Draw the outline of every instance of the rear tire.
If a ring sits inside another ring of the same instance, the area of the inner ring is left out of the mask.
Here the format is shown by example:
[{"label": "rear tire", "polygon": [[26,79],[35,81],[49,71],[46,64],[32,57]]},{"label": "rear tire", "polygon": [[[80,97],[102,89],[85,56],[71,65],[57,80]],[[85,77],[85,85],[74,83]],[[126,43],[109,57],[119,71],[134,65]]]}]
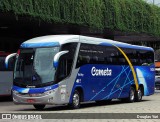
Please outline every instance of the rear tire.
[{"label": "rear tire", "polygon": [[127,102],[131,103],[135,101],[135,88],[131,86],[130,89],[129,93],[129,97],[127,98]]},{"label": "rear tire", "polygon": [[71,102],[70,106],[72,109],[76,109],[80,108],[80,98],[81,100],[80,96],[80,92],[77,90],[76,89],[72,96],[72,104]]},{"label": "rear tire", "polygon": [[135,101],[138,102],[142,101],[143,92],[141,86],[138,90],[138,91],[135,92]]},{"label": "rear tire", "polygon": [[38,104],[40,105],[36,104],[32,106],[36,107],[34,108],[38,110],[43,110],[45,106],[44,104]]}]

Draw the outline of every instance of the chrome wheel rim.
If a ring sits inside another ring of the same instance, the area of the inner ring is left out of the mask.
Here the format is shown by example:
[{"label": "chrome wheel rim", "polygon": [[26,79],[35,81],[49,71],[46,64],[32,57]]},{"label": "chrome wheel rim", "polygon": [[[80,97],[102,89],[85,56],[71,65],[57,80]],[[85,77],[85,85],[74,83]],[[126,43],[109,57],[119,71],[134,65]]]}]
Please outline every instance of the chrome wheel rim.
[{"label": "chrome wheel rim", "polygon": [[138,90],[138,98],[140,101],[142,97],[142,93],[141,90]]},{"label": "chrome wheel rim", "polygon": [[130,98],[132,102],[134,99],[134,90],[131,90],[130,93]]},{"label": "chrome wheel rim", "polygon": [[74,106],[78,106],[79,104],[79,96],[76,92],[73,97],[73,102]]}]

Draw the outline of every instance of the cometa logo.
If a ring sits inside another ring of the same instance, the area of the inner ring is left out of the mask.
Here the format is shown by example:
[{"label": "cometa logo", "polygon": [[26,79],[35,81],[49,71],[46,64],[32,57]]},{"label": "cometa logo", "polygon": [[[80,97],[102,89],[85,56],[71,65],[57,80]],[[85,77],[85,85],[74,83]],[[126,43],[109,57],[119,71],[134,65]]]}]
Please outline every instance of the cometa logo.
[{"label": "cometa logo", "polygon": [[91,72],[92,76],[111,76],[112,74],[112,70],[107,68],[108,69],[97,69],[94,67],[92,67]]}]

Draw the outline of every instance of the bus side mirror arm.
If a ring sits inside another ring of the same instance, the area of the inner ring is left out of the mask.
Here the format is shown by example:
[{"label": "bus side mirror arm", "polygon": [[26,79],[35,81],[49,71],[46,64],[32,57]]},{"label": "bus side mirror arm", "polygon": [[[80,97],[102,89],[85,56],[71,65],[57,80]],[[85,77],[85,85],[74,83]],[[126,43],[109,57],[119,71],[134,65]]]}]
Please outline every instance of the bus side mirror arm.
[{"label": "bus side mirror arm", "polygon": [[59,61],[59,58],[63,55],[69,52],[70,51],[62,51],[60,52],[59,52],[54,56],[53,65],[54,68],[57,69]]},{"label": "bus side mirror arm", "polygon": [[5,67],[8,68],[8,65],[9,59],[17,55],[17,53],[13,53],[9,55],[5,58]]}]

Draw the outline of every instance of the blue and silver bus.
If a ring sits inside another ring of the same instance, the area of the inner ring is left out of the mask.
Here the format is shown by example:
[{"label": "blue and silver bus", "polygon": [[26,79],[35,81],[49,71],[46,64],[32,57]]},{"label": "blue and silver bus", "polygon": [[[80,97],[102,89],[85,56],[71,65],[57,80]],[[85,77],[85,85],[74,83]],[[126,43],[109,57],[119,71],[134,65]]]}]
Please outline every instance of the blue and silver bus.
[{"label": "blue and silver bus", "polygon": [[154,51],[151,47],[138,46],[115,41],[112,40],[96,38],[78,35],[53,35],[51,36],[46,36],[34,38],[27,41],[21,44],[20,49],[16,57],[16,60],[14,72],[14,77],[12,90],[13,94],[13,100],[15,104],[29,104],[33,105],[37,109],[43,109],[47,105],[69,105],[73,108],[79,108],[81,102],[93,101],[100,102],[100,101],[107,102],[113,99],[121,99],[130,102],[142,101],[142,96],[148,96],[154,94],[155,69],[154,60]]}]

